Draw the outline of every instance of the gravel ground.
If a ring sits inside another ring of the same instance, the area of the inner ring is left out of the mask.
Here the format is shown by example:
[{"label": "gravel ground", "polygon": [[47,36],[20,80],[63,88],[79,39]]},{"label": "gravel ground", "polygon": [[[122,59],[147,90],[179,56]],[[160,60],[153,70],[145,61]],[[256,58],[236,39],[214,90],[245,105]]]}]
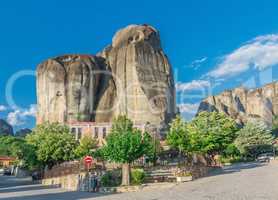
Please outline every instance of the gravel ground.
[{"label": "gravel ground", "polygon": [[147,188],[142,191],[132,193],[128,193],[105,195],[97,195],[88,193],[74,192],[67,192],[58,188],[52,188],[39,185],[30,185],[26,184],[22,186],[15,186],[11,185],[1,188],[4,182],[8,183],[5,177],[0,177],[0,200],[44,200],[48,199],[59,200],[74,200],[79,199],[84,200],[88,199],[95,200],[172,200],[278,200],[278,161],[274,161],[269,164],[250,163],[238,164],[227,167],[222,171],[216,171],[209,177],[199,179],[195,181],[177,185],[169,185],[169,187],[155,188],[153,187],[149,189]]}]

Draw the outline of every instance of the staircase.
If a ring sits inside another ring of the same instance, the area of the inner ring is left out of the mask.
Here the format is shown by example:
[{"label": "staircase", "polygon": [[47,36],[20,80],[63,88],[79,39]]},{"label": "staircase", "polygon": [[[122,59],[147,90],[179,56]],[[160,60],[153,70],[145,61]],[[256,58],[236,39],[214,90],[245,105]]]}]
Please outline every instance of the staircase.
[{"label": "staircase", "polygon": [[156,169],[152,170],[145,170],[146,175],[145,182],[148,183],[166,182],[176,182],[176,178],[171,170],[167,169]]}]

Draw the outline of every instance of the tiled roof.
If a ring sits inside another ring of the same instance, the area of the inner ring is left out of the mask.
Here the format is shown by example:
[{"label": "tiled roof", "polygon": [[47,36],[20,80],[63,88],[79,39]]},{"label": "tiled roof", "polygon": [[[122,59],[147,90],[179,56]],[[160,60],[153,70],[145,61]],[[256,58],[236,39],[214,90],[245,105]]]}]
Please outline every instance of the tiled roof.
[{"label": "tiled roof", "polygon": [[4,156],[0,156],[0,160],[3,160],[8,161],[6,160],[11,161],[15,160],[15,158],[14,157]]}]

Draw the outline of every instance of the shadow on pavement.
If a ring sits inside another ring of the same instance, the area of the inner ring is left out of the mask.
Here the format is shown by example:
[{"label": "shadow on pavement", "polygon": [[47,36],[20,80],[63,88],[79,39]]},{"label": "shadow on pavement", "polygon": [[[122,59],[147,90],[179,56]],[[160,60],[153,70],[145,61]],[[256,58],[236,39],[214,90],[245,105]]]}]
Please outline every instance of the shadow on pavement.
[{"label": "shadow on pavement", "polygon": [[57,193],[44,194],[36,195],[22,196],[2,198],[0,195],[0,199],[3,200],[51,200],[49,199],[58,200],[72,200],[83,199],[94,198],[102,196],[106,196],[110,194],[87,193],[89,192],[63,192],[59,193],[59,192]]},{"label": "shadow on pavement", "polygon": [[52,189],[59,188],[59,185],[55,186],[51,186],[35,185],[24,185],[26,186],[14,187],[10,187],[0,188],[0,194],[3,193],[20,192],[25,192],[35,190]]},{"label": "shadow on pavement", "polygon": [[0,179],[0,191],[3,187],[4,188],[16,186],[20,186],[35,185],[35,184],[30,178],[30,180],[27,178],[17,178],[13,176],[2,176],[1,174]]},{"label": "shadow on pavement", "polygon": [[210,172],[208,176],[224,175],[227,174],[235,173],[239,172],[243,170],[246,170],[255,168],[262,167],[268,164],[264,163],[254,162],[249,162],[251,163],[242,163],[234,164],[229,166],[225,166],[221,169],[215,169]]}]

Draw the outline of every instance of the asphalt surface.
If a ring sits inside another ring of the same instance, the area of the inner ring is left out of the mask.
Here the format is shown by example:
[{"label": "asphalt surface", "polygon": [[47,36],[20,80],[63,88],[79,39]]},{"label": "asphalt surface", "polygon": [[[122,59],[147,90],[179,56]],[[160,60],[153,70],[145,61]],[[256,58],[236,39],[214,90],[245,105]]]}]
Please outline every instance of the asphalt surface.
[{"label": "asphalt surface", "polygon": [[97,195],[92,193],[76,192],[68,192],[59,188],[47,187],[40,185],[33,185],[31,181],[0,176],[0,200],[44,200],[48,199],[59,200],[75,200],[79,199],[84,200],[155,200],[235,200],[278,200],[278,161],[274,161],[269,164],[252,163],[238,164],[224,168],[224,170],[216,171],[208,177],[202,178],[195,181],[176,185],[169,185],[169,187],[160,187],[148,189],[148,188],[138,192],[117,194]]}]

